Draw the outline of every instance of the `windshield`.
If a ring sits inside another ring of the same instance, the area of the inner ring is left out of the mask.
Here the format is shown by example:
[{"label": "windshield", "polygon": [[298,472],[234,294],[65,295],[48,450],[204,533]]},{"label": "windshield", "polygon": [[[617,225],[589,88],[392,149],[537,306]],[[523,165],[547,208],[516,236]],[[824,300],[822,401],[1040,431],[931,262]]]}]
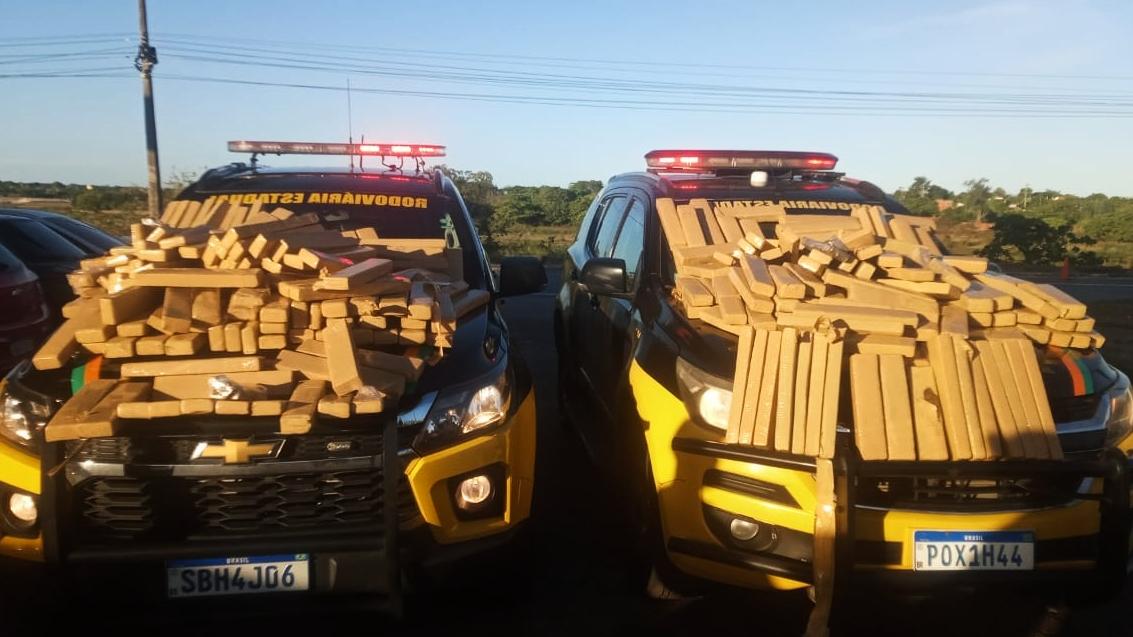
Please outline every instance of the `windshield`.
[{"label": "windshield", "polygon": [[[894,213],[877,204],[829,199],[830,189],[816,188],[813,193],[795,191],[784,193],[749,192],[749,197],[743,198],[721,193],[705,193],[705,198],[658,200],[670,202],[675,207],[677,226],[684,235],[691,233],[703,237],[703,244],[712,245],[730,243],[754,233],[770,239],[778,239],[781,224],[786,222],[798,235],[821,241],[833,238],[839,233],[873,229],[870,219],[871,210],[879,210],[894,218],[899,217],[905,220],[921,245],[931,246],[935,252],[947,253],[936,236],[934,219]],[[662,237],[662,270],[668,283],[673,283],[675,276],[674,257]]]},{"label": "windshield", "polygon": [[11,252],[2,245],[0,245],[0,273],[18,271],[22,271],[25,267],[21,261]]},{"label": "windshield", "polygon": [[463,211],[455,200],[448,196],[437,194],[409,194],[403,195],[354,192],[316,192],[256,193],[241,192],[217,194],[228,201],[246,206],[258,202],[267,210],[283,207],[297,214],[315,213],[319,216],[324,227],[336,230],[353,230],[371,227],[381,239],[444,239],[446,247],[463,249],[465,281],[472,287],[483,288],[486,283],[481,275],[482,268],[473,229],[466,223]]},{"label": "windshield", "polygon": [[[350,230],[366,227],[373,228],[380,237],[401,239],[418,238],[445,238],[455,226],[451,199],[441,195],[424,196],[411,194],[402,195],[353,192],[263,192],[257,193],[239,192],[216,195],[229,203],[248,206],[259,202],[267,212],[279,206],[298,214],[314,213],[319,215],[327,228]],[[458,228],[454,240],[461,242],[466,238]]]},{"label": "windshield", "polygon": [[64,217],[52,217],[43,221],[48,225],[66,238],[95,254],[123,245],[122,241],[92,226]]},{"label": "windshield", "polygon": [[77,261],[86,257],[85,253],[73,244],[45,225],[36,221],[17,219],[0,220],[0,242],[25,262],[36,263],[67,261]]},{"label": "windshield", "polygon": [[454,229],[454,220],[448,209],[446,198],[423,198],[415,198],[426,205],[419,207],[396,207],[376,205],[343,205],[309,204],[286,206],[297,214],[313,212],[320,216],[325,226],[340,230],[353,230],[361,228],[373,228],[379,237],[400,239],[423,238],[452,238],[451,247],[460,247],[461,242],[458,233],[449,232]]}]

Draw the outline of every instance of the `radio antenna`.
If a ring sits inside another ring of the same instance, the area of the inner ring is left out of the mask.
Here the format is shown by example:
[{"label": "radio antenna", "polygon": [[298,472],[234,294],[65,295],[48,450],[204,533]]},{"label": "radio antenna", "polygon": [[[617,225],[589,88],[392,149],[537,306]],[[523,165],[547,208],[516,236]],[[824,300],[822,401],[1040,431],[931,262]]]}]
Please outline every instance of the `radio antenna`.
[{"label": "radio antenna", "polygon": [[[351,93],[351,89],[349,77],[346,77],[346,90],[348,119],[348,141],[353,151],[352,124],[352,114]],[[350,173],[354,174],[354,156],[353,152],[349,152],[350,162]]]}]

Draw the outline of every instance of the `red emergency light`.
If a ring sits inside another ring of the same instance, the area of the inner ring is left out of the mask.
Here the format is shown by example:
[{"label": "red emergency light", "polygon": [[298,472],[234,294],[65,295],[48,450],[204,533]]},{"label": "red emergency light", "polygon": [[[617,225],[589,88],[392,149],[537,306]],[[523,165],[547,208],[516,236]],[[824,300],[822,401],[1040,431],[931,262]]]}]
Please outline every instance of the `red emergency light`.
[{"label": "red emergency light", "polygon": [[275,142],[271,141],[228,141],[229,152],[246,152],[264,154],[344,155],[394,157],[445,157],[445,147],[437,145],[407,144],[339,143]]},{"label": "red emergency light", "polygon": [[691,150],[653,150],[645,154],[648,169],[655,172],[670,171],[714,172],[718,170],[735,169],[767,170],[784,169],[833,170],[837,162],[837,157],[827,153],[780,151]]}]

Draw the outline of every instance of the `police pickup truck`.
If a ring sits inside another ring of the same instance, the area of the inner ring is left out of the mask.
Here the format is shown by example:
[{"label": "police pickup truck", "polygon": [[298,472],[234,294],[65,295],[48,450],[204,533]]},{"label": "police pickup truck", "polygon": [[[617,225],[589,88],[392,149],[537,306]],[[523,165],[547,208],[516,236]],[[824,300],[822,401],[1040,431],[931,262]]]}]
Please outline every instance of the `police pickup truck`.
[{"label": "police pickup truck", "polygon": [[[45,443],[43,426],[83,378],[100,372],[83,353],[62,370],[40,371],[19,364],[0,385],[0,560],[36,563],[63,571],[104,590],[130,590],[144,598],[219,596],[258,593],[299,596],[321,593],[361,593],[399,605],[403,575],[426,563],[437,564],[504,544],[530,515],[535,455],[535,395],[527,368],[510,346],[507,326],[493,301],[459,321],[452,348],[407,390],[396,411],[320,422],[306,435],[282,435],[270,417],[231,419],[212,417],[148,424],[119,437]],[[327,230],[373,229],[381,238],[444,239],[450,248],[462,247],[464,280],[470,288],[489,291],[493,298],[536,291],[546,281],[541,264],[532,259],[504,260],[498,285],[467,209],[455,185],[442,171],[425,169],[424,160],[443,155],[444,147],[413,144],[327,144],[233,141],[230,150],[253,153],[253,161],[211,169],[177,196],[193,202],[216,196],[232,203],[282,206],[297,214],[314,213]],[[257,154],[349,155],[370,160],[375,167],[271,169],[256,164]],[[198,454],[203,445],[220,453]]]}]

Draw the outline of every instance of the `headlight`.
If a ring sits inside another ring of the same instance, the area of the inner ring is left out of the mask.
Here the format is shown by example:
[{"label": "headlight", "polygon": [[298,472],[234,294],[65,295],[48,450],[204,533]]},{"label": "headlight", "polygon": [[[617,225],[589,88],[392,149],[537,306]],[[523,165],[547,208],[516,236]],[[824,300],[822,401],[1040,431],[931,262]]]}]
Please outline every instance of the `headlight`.
[{"label": "headlight", "polygon": [[481,381],[443,390],[438,396],[425,420],[425,424],[416,444],[417,448],[430,450],[447,445],[502,424],[506,420],[510,406],[511,394],[510,371],[505,362],[500,369]]},{"label": "headlight", "polygon": [[707,373],[695,367],[679,356],[676,360],[676,375],[682,398],[694,421],[721,430],[727,430],[732,398],[731,382]]},{"label": "headlight", "polygon": [[1115,387],[1108,392],[1103,399],[1109,401],[1109,414],[1106,427],[1106,446],[1112,446],[1118,444],[1133,432],[1133,394],[1128,377],[1123,374],[1119,374],[1119,380]]},{"label": "headlight", "polygon": [[31,448],[36,444],[37,434],[48,422],[55,404],[47,397],[23,387],[14,381],[26,371],[24,362],[10,373],[6,379],[0,381],[0,435],[18,445]]}]

